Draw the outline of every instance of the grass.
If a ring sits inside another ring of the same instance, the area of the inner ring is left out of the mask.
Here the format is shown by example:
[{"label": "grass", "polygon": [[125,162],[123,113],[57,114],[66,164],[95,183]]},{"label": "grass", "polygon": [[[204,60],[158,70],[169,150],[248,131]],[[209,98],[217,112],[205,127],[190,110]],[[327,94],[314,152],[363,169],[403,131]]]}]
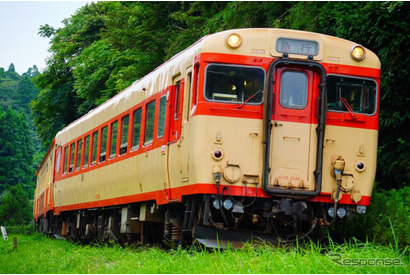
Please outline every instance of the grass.
[{"label": "grass", "polygon": [[[298,245],[278,248],[266,245],[254,248],[250,244],[240,250],[229,249],[223,250],[205,250],[199,247],[166,251],[155,247],[126,247],[102,245],[101,246],[81,245],[62,240],[50,239],[35,233],[31,235],[11,234],[8,241],[0,240],[0,273],[144,273],[288,273],[409,273],[409,254],[406,248],[399,250],[392,245],[388,246],[379,246],[368,242],[362,243],[356,240],[342,244],[335,244],[331,242],[326,246],[309,243],[303,247]],[[393,259],[402,264],[397,266],[376,264],[370,259]],[[13,250],[13,237],[18,237],[18,250]],[[362,266],[351,266],[352,259],[361,260]],[[343,266],[333,261],[335,257],[348,264]],[[330,256],[335,253],[341,256]]]}]

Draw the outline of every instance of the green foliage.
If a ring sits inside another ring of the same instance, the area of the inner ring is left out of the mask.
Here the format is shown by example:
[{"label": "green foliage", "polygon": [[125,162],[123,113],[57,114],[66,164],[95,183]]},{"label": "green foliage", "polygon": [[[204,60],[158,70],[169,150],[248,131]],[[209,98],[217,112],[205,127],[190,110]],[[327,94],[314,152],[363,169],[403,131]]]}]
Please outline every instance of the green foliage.
[{"label": "green foliage", "polygon": [[32,165],[33,159],[34,148],[32,139],[31,130],[28,126],[27,118],[22,109],[18,112],[9,107],[5,113],[1,107],[0,110],[0,193],[7,189],[10,186],[18,185],[16,183],[21,183],[24,189],[29,192],[30,195],[33,195],[34,185],[34,169]]},{"label": "green foliage", "polygon": [[[81,246],[62,240],[52,240],[36,233],[31,236],[9,234],[9,241],[0,240],[0,273],[85,273],[110,274],[114,273],[131,274],[160,274],[164,273],[181,274],[193,273],[198,274],[228,274],[290,273],[408,273],[409,258],[405,253],[390,248],[382,247],[369,243],[352,242],[339,245],[324,246],[313,243],[309,243],[304,246],[278,248],[266,245],[255,247],[247,244],[243,249],[207,250],[197,247],[167,251],[154,247],[140,247],[136,248],[104,245],[100,246]],[[331,255],[336,252],[344,259],[395,259],[403,265],[393,266],[376,265],[358,266],[342,266],[334,262]],[[18,248],[14,252],[12,238],[17,236]]]},{"label": "green foliage", "polygon": [[0,68],[0,105],[5,109],[11,107],[16,110],[23,108],[25,113],[29,116],[31,111],[29,107],[29,103],[36,97],[39,91],[34,85],[31,81],[33,77],[39,74],[38,69],[35,65],[31,68],[27,69],[29,70],[21,76],[15,72],[13,64],[10,64],[11,70],[6,71],[2,68]]},{"label": "green foliage", "polygon": [[0,198],[0,224],[5,226],[12,225],[20,225],[29,224],[32,219],[32,204],[29,203],[28,197],[23,188],[21,184],[16,185],[11,187],[7,191],[3,192]]},{"label": "green foliage", "polygon": [[379,244],[385,245],[389,244],[403,248],[410,245],[410,187],[408,186],[400,189],[385,191],[379,190],[373,193],[370,207],[365,215],[357,215],[352,220],[348,220],[347,231],[349,235],[365,240],[369,237],[375,242]]},{"label": "green foliage", "polygon": [[23,235],[29,236],[30,235],[36,234],[35,231],[34,223],[31,222],[30,224],[11,225],[7,226],[6,230],[8,235],[14,234]]}]

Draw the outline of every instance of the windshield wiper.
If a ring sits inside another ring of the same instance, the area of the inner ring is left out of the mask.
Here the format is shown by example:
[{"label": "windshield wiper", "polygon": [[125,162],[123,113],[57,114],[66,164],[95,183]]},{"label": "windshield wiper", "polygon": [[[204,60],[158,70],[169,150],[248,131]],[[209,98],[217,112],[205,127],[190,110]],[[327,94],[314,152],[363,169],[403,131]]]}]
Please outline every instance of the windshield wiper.
[{"label": "windshield wiper", "polygon": [[264,90],[261,89],[259,90],[246,100],[240,105],[239,104],[238,109],[242,108],[243,106],[258,94]]},{"label": "windshield wiper", "polygon": [[353,110],[350,105],[344,97],[341,97],[340,100],[344,105],[351,115],[353,119],[356,119],[356,117],[353,113]]}]

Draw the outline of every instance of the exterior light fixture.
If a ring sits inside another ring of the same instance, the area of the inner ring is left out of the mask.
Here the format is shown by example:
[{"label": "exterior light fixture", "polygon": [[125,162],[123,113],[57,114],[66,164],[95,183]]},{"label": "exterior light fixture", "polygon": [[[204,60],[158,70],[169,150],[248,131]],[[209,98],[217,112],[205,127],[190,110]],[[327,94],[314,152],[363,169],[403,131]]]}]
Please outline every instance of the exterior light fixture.
[{"label": "exterior light fixture", "polygon": [[351,50],[351,54],[353,59],[359,61],[363,60],[365,56],[365,51],[364,47],[363,47],[359,45],[354,45]]},{"label": "exterior light fixture", "polygon": [[242,39],[241,36],[235,33],[233,33],[228,36],[226,40],[226,44],[231,48],[234,49],[238,48],[241,44],[242,43]]}]

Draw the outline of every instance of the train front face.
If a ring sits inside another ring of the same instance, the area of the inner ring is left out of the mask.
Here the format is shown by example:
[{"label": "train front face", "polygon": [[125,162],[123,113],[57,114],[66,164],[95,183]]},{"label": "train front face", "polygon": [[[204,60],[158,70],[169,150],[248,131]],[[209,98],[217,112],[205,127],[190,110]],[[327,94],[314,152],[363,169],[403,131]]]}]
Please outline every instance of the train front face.
[{"label": "train front face", "polygon": [[[191,134],[196,145],[191,148],[194,183],[203,183],[202,191],[212,193],[209,198],[210,216],[205,217],[203,224],[254,230],[288,238],[307,234],[314,226],[331,224],[338,219],[344,219],[358,213],[363,214],[370,202],[376,166],[380,62],[372,52],[362,47],[355,49],[353,42],[313,33],[285,30],[238,30],[222,33],[215,37],[208,51],[201,54],[199,88],[193,114]],[[364,53],[365,57],[354,57],[355,50]]]}]

